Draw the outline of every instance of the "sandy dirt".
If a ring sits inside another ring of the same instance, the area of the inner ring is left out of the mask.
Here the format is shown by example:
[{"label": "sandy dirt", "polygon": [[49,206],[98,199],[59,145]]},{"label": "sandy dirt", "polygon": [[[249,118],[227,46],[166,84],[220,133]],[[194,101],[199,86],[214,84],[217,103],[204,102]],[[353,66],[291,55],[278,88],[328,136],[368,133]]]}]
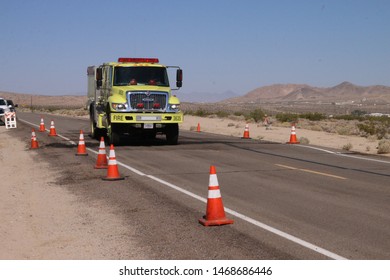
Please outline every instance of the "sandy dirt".
[{"label": "sandy dirt", "polygon": [[[377,154],[378,140],[371,140],[363,137],[338,135],[339,134],[302,129],[297,124],[296,129],[296,136],[298,140],[303,137],[309,140],[309,144],[312,145],[322,147],[342,150],[342,148],[351,144],[351,148],[349,151],[367,154]],[[234,120],[222,118],[208,118],[186,115],[184,123],[181,125],[181,129],[196,131],[199,123],[201,133],[202,132],[206,132],[242,137],[244,133],[246,122],[241,120]],[[291,132],[291,127],[280,127],[272,126],[267,130],[265,126],[261,123],[249,123],[249,134],[250,138],[281,143],[285,143],[290,140]],[[390,156],[390,154],[385,154],[382,156]]]},{"label": "sandy dirt", "polygon": [[111,240],[113,236],[123,236],[121,221],[102,205],[95,207],[77,202],[77,197],[63,188],[59,187],[54,181],[58,179],[59,173],[50,169],[47,163],[37,161],[35,157],[37,154],[36,150],[30,150],[27,144],[11,136],[4,126],[0,126],[0,162],[1,166],[0,209],[0,259],[6,260],[13,259],[115,259],[124,254],[129,258],[141,259],[145,257],[139,250],[129,250],[123,253],[124,248],[131,248],[132,244],[131,238],[123,238],[119,240]]},{"label": "sandy dirt", "polygon": [[[121,241],[109,242],[101,238],[116,235],[121,235],[121,221],[104,206],[93,207],[77,203],[77,197],[65,189],[58,187],[54,182],[60,175],[58,171],[48,168],[48,163],[36,161],[34,157],[37,152],[30,150],[28,144],[12,137],[9,132],[4,126],[0,126],[0,162],[1,166],[0,209],[0,259],[116,259],[121,248],[138,247],[130,238]],[[349,142],[352,146],[351,151],[369,154],[376,154],[377,141],[371,141],[363,137],[345,136],[302,129],[296,129],[297,137],[305,137],[310,140],[310,144],[322,147],[340,149]],[[198,123],[201,131],[243,137],[246,122],[227,119],[186,116],[185,121],[180,128],[184,130],[197,130]],[[268,130],[261,124],[252,124],[248,125],[251,139],[259,139],[284,143],[290,140],[291,128],[287,127],[272,127]],[[140,250],[133,249],[131,255],[125,252],[127,258],[141,259],[146,258]],[[94,233],[97,227],[100,232]]]}]

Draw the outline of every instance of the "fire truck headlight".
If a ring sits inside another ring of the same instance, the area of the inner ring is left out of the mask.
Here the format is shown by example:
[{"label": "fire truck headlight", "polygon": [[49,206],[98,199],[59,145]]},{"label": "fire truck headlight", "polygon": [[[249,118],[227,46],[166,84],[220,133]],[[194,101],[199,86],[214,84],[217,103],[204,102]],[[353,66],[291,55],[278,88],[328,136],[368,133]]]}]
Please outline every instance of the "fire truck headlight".
[{"label": "fire truck headlight", "polygon": [[180,104],[170,104],[170,110],[178,112],[179,110],[180,112]]},{"label": "fire truck headlight", "polygon": [[112,103],[111,105],[114,110],[126,110],[127,108],[127,104],[125,103]]}]

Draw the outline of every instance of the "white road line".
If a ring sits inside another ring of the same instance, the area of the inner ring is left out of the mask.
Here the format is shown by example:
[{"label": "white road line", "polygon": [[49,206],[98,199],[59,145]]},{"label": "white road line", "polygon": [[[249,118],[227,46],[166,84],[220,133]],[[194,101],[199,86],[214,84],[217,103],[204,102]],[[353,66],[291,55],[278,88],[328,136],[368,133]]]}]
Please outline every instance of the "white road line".
[{"label": "white road line", "polygon": [[328,257],[332,259],[339,260],[346,260],[346,258],[329,251],[313,244],[308,242],[289,234],[272,227],[253,219],[228,208],[224,208],[226,212],[250,223],[273,233],[279,236],[298,244],[302,246],[317,252]]},{"label": "white road line", "polygon": [[347,178],[331,174],[308,169],[297,168],[285,165],[279,164],[274,164],[277,166],[292,170],[297,170],[314,174],[324,176],[335,178],[339,179],[346,180]]},{"label": "white road line", "polygon": [[[289,234],[267,225],[233,210],[229,208],[224,207],[225,211],[226,212],[249,223],[273,233],[281,237],[291,241],[309,249],[315,251],[332,259],[341,260],[347,260],[343,257],[327,250],[315,245],[294,236]],[[207,203],[207,199],[204,198],[170,183],[158,178],[151,175],[146,175],[147,177],[167,186],[190,196],[202,202]]]},{"label": "white road line", "polygon": [[[77,143],[66,137],[59,134],[58,133],[58,137],[59,137],[69,142],[73,145],[77,145]],[[30,125],[37,127],[38,127],[40,126],[35,124],[22,119],[18,119],[18,120]],[[46,129],[47,132],[50,132],[48,131],[50,130]]]},{"label": "white road line", "polygon": [[166,181],[156,177],[152,175],[145,175],[149,178],[167,186],[171,188],[181,192],[185,194],[202,202],[207,203],[207,199],[205,198],[188,191]]},{"label": "white road line", "polygon": [[321,148],[314,147],[303,145],[297,145],[294,147],[302,147],[317,150],[328,153],[340,156],[348,157],[363,160],[376,162],[390,164],[390,161],[381,160],[370,158],[361,157],[347,154],[339,153],[341,152],[336,152],[328,150]]},{"label": "white road line", "polygon": [[[343,260],[347,259],[343,257],[327,250],[308,242],[289,234],[267,225],[233,210],[225,207],[225,211],[230,214],[236,217],[254,225],[268,231],[302,246],[309,249],[333,259],[339,260]],[[152,175],[148,175],[138,170],[118,161],[117,160],[117,164],[141,176],[144,176],[171,188],[187,195],[204,203],[207,203],[207,199],[184,189]],[[20,120],[31,125],[39,127],[39,126],[24,120]],[[89,148],[86,149],[93,153],[97,154],[99,153]],[[59,135],[62,138],[70,142],[74,142],[67,138]]]},{"label": "white road line", "polygon": [[[31,125],[40,128],[38,127],[40,126],[35,124],[22,119],[19,119],[18,117],[18,121],[22,121],[23,122]],[[49,130],[47,129],[45,130],[49,132]]]}]

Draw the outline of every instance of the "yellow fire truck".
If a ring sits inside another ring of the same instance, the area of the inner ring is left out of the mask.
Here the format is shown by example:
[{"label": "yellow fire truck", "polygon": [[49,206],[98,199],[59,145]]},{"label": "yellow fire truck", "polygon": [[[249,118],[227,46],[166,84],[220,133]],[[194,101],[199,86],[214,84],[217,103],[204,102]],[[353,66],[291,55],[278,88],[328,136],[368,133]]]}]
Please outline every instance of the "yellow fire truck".
[{"label": "yellow fire truck", "polygon": [[182,85],[183,71],[177,66],[163,66],[157,58],[119,58],[117,62],[104,63],[98,67],[92,66],[87,68],[88,82],[88,102],[87,107],[90,113],[91,133],[93,137],[107,136],[110,144],[118,145],[125,137],[138,136],[153,138],[158,134],[165,134],[168,144],[174,145],[178,144],[179,125],[183,120],[183,114],[180,109],[180,100],[171,92],[167,68],[176,68],[176,86],[173,90],[179,89]]}]

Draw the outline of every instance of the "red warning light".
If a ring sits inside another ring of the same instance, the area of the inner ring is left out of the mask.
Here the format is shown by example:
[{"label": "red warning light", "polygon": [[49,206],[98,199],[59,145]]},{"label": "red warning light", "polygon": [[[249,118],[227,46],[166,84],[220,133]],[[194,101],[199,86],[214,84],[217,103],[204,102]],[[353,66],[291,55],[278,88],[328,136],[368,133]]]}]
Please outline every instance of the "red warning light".
[{"label": "red warning light", "polygon": [[159,63],[159,59],[157,58],[125,58],[121,57],[123,58],[118,58],[118,62],[126,63]]},{"label": "red warning light", "polygon": [[144,108],[144,104],[142,103],[137,103],[137,108],[139,109],[143,109]]}]

